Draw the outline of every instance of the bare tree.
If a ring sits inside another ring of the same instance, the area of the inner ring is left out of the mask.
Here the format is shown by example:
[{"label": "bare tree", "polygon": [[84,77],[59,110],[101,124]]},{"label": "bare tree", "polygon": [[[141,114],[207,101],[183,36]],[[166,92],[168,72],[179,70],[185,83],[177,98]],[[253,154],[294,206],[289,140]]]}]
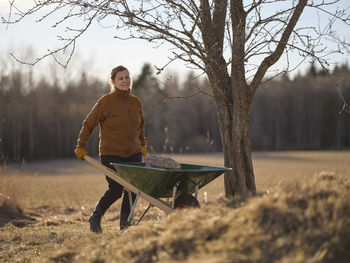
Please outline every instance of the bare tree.
[{"label": "bare tree", "polygon": [[[290,56],[300,56],[300,63],[310,57],[325,67],[329,66],[329,55],[335,52],[349,52],[349,44],[333,28],[339,22],[349,25],[350,19],[346,7],[336,8],[340,0],[297,0],[293,1],[281,0],[187,0],[183,1],[173,0],[138,0],[132,1],[118,0],[36,0],[29,10],[23,11],[16,7],[15,0],[10,0],[10,15],[2,20],[8,24],[20,22],[24,17],[37,13],[44,12],[40,21],[57,13],[60,18],[54,26],[66,24],[66,34],[58,37],[63,43],[60,48],[51,51],[37,59],[34,63],[48,56],[53,56],[61,65],[67,65],[75,48],[75,43],[93,23],[101,23],[105,20],[115,21],[116,37],[127,39],[137,38],[161,44],[168,41],[174,48],[169,62],[179,59],[202,71],[208,76],[215,99],[226,166],[234,168],[232,172],[225,174],[225,192],[227,196],[254,194],[256,190],[251,153],[249,112],[253,97],[268,71],[280,58],[284,58],[283,68],[269,76],[270,78],[291,70],[299,65],[291,63]],[[317,11],[314,19],[315,24],[296,26],[302,14],[307,9]],[[68,59],[63,63],[57,57],[68,51]],[[336,49],[331,49],[332,45],[324,45],[325,40],[336,42]],[[69,23],[80,20],[80,28],[72,28]]]}]

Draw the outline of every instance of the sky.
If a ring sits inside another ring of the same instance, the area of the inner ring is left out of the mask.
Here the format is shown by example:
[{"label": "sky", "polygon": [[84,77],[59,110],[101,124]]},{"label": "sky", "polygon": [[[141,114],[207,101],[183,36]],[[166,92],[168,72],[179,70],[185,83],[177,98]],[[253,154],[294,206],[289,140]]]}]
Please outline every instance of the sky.
[{"label": "sky", "polygon": [[[107,79],[111,69],[118,65],[123,65],[127,67],[133,76],[140,74],[142,67],[146,62],[161,68],[168,62],[169,50],[172,48],[168,45],[158,46],[149,43],[143,40],[122,40],[114,38],[115,32],[114,28],[103,28],[99,25],[93,24],[91,28],[80,38],[76,45],[76,50],[70,63],[66,71],[80,71],[85,70],[91,74],[101,79]],[[15,63],[14,59],[8,55],[12,51],[18,58],[28,61],[34,61],[28,58],[28,49],[34,50],[34,54],[30,57],[37,58],[44,54],[48,49],[52,49],[60,44],[56,37],[63,32],[58,31],[51,27],[55,20],[54,17],[47,19],[45,23],[36,23],[34,17],[29,17],[17,24],[7,26],[1,23],[0,26],[0,49],[5,52],[5,58]],[[182,62],[173,62],[165,72],[161,74],[162,78],[175,72],[181,77],[181,75],[186,75],[189,71]],[[0,14],[7,18],[9,7],[8,0],[0,0]],[[33,67],[41,72],[46,70],[48,63],[52,65],[53,61],[50,57]],[[28,0],[19,0],[21,8],[24,9],[30,5]]]},{"label": "sky", "polygon": [[[93,75],[102,79],[107,79],[111,68],[121,64],[126,66],[134,76],[139,74],[144,63],[149,63],[158,67],[163,67],[168,61],[168,57],[171,53],[171,46],[166,44],[161,46],[156,46],[143,40],[121,40],[113,38],[116,32],[114,28],[103,28],[97,24],[93,24],[87,33],[80,38],[77,44],[75,53],[71,62],[63,75],[69,72],[80,72],[84,70]],[[16,63],[13,59],[9,57],[8,53],[12,52],[20,59],[28,59],[28,49],[32,50],[31,58],[39,57],[45,53],[47,49],[53,49],[59,45],[57,35],[62,33],[61,29],[56,30],[51,27],[56,18],[50,16],[45,23],[35,23],[37,17],[31,16],[20,23],[8,26],[0,22],[0,47],[2,51],[3,59],[9,59],[12,64]],[[164,73],[159,75],[164,77],[172,72],[176,72],[181,80],[190,71],[182,61],[172,63]],[[33,68],[38,72],[46,72],[49,63],[53,64],[52,59],[46,59]],[[9,0],[0,0],[0,14],[6,18],[9,10]],[[15,0],[23,10],[30,6],[31,0]],[[350,37],[350,26],[346,27],[342,24],[341,32]],[[305,14],[300,22],[307,25],[310,15]],[[350,54],[346,54],[336,59],[340,61],[346,61]],[[301,71],[307,66],[309,61],[307,61],[301,65]],[[343,0],[339,3],[349,5],[347,0]],[[109,26],[106,22],[105,26]]]}]

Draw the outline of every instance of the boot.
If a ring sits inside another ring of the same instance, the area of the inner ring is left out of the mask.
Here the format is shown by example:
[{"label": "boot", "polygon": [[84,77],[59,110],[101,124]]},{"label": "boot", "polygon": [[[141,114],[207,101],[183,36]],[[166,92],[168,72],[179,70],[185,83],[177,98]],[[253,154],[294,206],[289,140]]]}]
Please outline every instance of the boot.
[{"label": "boot", "polygon": [[89,218],[90,228],[91,231],[97,233],[102,233],[101,223],[101,219],[104,214],[106,210],[107,209],[102,208],[100,202],[98,202],[93,212]]},{"label": "boot", "polygon": [[129,215],[125,213],[121,212],[120,215],[120,230],[122,230],[128,227],[129,225],[129,223],[127,221]]}]

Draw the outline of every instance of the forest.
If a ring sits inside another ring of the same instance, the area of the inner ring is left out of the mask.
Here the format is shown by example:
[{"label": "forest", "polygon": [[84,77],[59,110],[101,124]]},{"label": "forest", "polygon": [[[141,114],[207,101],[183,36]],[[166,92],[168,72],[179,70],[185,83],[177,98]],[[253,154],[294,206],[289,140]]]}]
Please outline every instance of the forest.
[{"label": "forest", "polygon": [[[91,76],[85,71],[77,78],[66,79],[63,83],[46,75],[34,80],[31,72],[15,67],[8,71],[0,70],[0,156],[1,162],[21,161],[73,157],[77,138],[83,121],[100,96],[111,91],[108,82]],[[329,73],[318,69],[312,64],[303,74],[299,74],[292,79],[287,75],[265,82],[258,90],[255,96],[250,114],[251,126],[252,150],[257,151],[298,150],[345,150],[350,148],[350,114],[341,110],[345,102],[350,102],[350,70],[346,63],[336,67]],[[211,94],[208,80],[196,76],[193,72],[189,72],[184,81],[180,82],[176,74],[168,77],[164,82],[159,80],[150,64],[145,64],[140,74],[133,77],[133,93],[142,99],[146,123],[145,129],[149,153],[193,153],[222,152],[215,102]],[[98,126],[89,141],[87,150],[92,157],[98,155]]]}]

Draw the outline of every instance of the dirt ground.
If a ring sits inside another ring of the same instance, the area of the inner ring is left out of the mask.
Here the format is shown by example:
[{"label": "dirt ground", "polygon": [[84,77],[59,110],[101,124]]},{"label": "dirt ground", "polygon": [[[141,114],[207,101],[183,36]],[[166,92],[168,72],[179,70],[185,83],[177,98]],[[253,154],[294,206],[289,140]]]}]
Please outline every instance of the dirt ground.
[{"label": "dirt ground", "polygon": [[[119,230],[119,217],[120,201],[116,202],[107,212],[102,221],[103,235],[97,235],[89,231],[87,220],[96,202],[106,189],[107,185],[103,175],[84,161],[73,160],[62,160],[40,161],[0,167],[0,262],[169,262],[191,262],[196,258],[195,254],[191,255],[191,250],[199,252],[197,242],[199,237],[195,234],[187,239],[172,233],[172,237],[163,237],[169,234],[167,229],[184,234],[181,229],[191,232],[190,228],[186,227],[187,223],[191,226],[196,223],[193,217],[203,218],[202,212],[206,214],[203,220],[209,224],[198,230],[205,231],[214,235],[207,240],[216,240],[216,245],[224,245],[219,242],[223,237],[208,228],[214,227],[220,217],[237,213],[237,206],[232,204],[233,200],[224,199],[223,175],[199,191],[200,211],[166,217],[162,211],[152,207],[141,223],[124,231]],[[263,197],[295,183],[311,180],[315,174],[324,173],[347,178],[350,174],[350,152],[261,152],[253,154],[253,159],[258,192],[257,201]],[[166,155],[180,162],[222,166],[224,157],[220,154],[210,154],[206,155]],[[211,255],[206,262],[252,262],[243,258],[238,261],[232,261],[227,258],[228,252],[214,252],[209,248]],[[149,204],[141,199],[136,209],[136,220]],[[118,241],[123,241],[123,253],[116,255],[113,249],[118,250]],[[145,235],[151,237],[145,246],[138,244],[137,240],[146,239]],[[166,243],[175,244],[172,248],[166,247]],[[160,256],[163,249],[167,255]],[[180,225],[175,228],[177,219]],[[137,243],[141,248],[132,246]],[[243,238],[235,234],[235,238]],[[315,260],[309,262],[324,262]],[[185,220],[179,220],[179,216]],[[224,224],[228,228],[226,220]],[[173,256],[179,253],[179,257]]]}]

